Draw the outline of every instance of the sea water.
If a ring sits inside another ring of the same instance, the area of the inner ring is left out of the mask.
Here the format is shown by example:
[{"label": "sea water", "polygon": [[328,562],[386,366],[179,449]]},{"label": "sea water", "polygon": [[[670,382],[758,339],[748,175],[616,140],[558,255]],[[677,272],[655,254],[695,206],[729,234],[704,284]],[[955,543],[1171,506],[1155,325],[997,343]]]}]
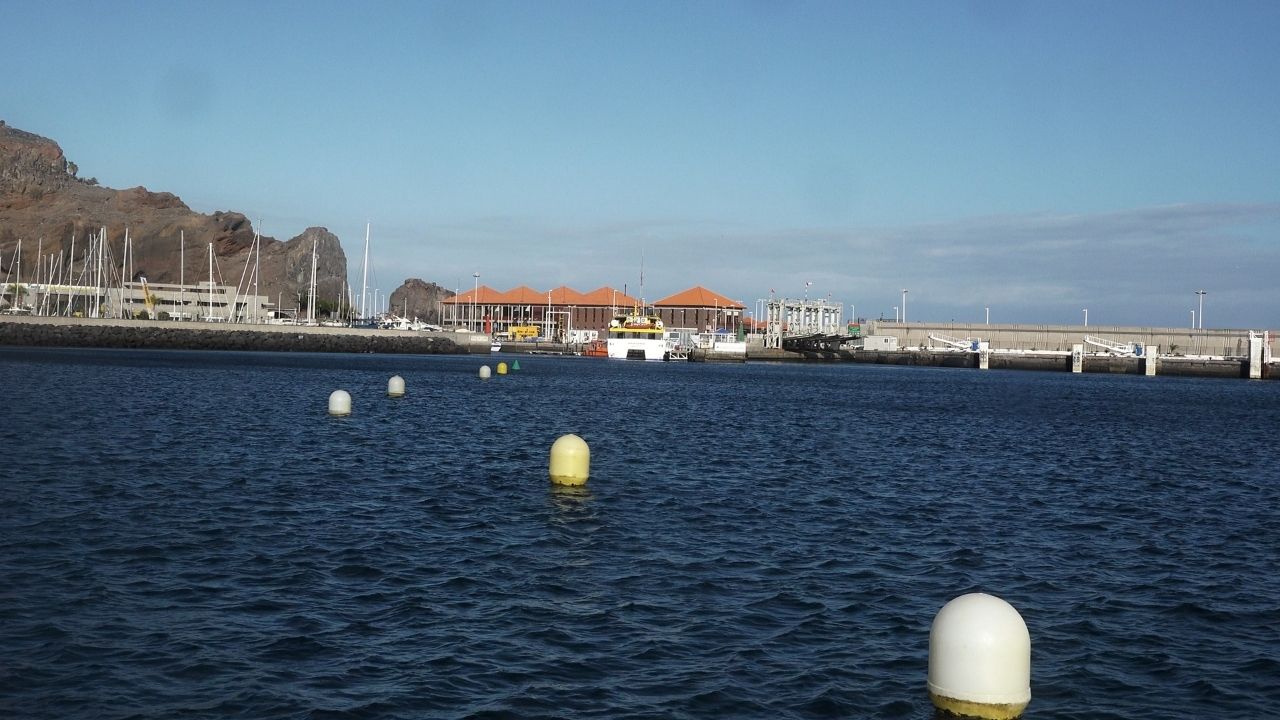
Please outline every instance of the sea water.
[{"label": "sea water", "polygon": [[[848,365],[666,364],[546,357],[442,357],[0,349],[0,716],[20,718],[930,718],[926,685],[929,623],[946,601],[973,590],[999,595],[1021,611],[1032,637],[1032,700],[1026,718],[1262,718],[1280,713],[1280,383]],[[578,433],[591,447],[591,479],[584,491],[558,491],[547,483],[548,447],[563,433]],[[335,388],[352,393],[352,416],[329,418],[325,404]],[[519,359],[521,370],[481,382],[479,365]],[[405,398],[386,398],[386,382],[397,373],[407,382]]]}]

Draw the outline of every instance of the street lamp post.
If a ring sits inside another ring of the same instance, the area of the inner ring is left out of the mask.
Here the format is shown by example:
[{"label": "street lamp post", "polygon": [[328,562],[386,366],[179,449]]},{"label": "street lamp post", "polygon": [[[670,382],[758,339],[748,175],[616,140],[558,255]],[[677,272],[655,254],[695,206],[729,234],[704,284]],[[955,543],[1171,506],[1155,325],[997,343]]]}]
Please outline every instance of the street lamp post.
[{"label": "street lamp post", "polygon": [[893,308],[895,316],[895,323],[900,321],[899,317],[899,308],[898,306],[894,306]]},{"label": "street lamp post", "polygon": [[1086,307],[1084,310],[1083,308],[1084,320],[1084,326],[1087,327],[1088,325],[1088,310]]},{"label": "street lamp post", "polygon": [[985,324],[990,325],[990,308],[985,306]]},{"label": "street lamp post", "polygon": [[1191,322],[1191,328],[1194,329],[1196,328],[1196,310],[1192,309],[1190,312]]},{"label": "street lamp post", "polygon": [[479,327],[476,316],[477,314],[478,286],[478,280],[481,275],[477,272],[473,273],[474,285],[471,313],[471,320],[473,323],[477,323],[473,331],[478,333]]},{"label": "street lamp post", "polygon": [[1208,293],[1203,289],[1195,291],[1195,293],[1198,297],[1199,306],[1198,307],[1197,320],[1199,329],[1203,329],[1203,301],[1204,295]]},{"label": "street lamp post", "polygon": [[902,317],[901,322],[907,322],[907,297],[908,289],[902,289]]}]

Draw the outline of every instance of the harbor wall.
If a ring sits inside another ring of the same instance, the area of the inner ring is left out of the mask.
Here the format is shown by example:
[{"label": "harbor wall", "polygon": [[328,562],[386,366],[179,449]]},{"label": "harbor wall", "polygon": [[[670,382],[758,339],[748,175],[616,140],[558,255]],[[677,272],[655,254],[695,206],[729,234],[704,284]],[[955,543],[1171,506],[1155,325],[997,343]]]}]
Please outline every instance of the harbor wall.
[{"label": "harbor wall", "polygon": [[[0,319],[0,345],[13,346],[163,349],[407,354],[456,354],[489,349],[487,337],[474,333],[431,333],[366,329],[273,325],[257,325],[109,319],[31,317],[15,316]],[[474,334],[481,342],[471,342]]]},{"label": "harbor wall", "polygon": [[[1099,349],[1083,341],[1086,335],[1121,343],[1139,343],[1145,346],[1158,346],[1162,355],[1245,357],[1248,352],[1248,329],[1208,329],[1075,325],[1057,325],[901,322],[875,320],[864,323],[864,334],[893,336],[898,338],[900,349],[942,345],[930,339],[930,335],[987,340],[993,350],[1000,349],[1070,352],[1072,344],[1085,344],[1086,353]],[[1272,331],[1270,340],[1273,356],[1277,345],[1276,332]]]}]

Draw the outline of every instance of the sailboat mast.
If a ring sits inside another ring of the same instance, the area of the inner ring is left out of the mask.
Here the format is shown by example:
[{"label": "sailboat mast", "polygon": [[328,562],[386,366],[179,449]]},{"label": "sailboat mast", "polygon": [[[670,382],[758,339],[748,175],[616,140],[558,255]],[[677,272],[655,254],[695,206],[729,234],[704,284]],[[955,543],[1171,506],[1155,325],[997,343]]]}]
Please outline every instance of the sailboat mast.
[{"label": "sailboat mast", "polygon": [[362,321],[367,319],[367,286],[368,264],[368,257],[371,223],[367,222],[366,227],[366,237],[364,247],[364,254],[362,266],[362,287],[360,313]]},{"label": "sailboat mast", "polygon": [[18,304],[20,298],[21,274],[21,257],[22,241],[20,237],[18,243],[16,257],[17,257],[16,266],[16,274],[15,283],[13,287],[13,303],[15,307],[20,307]]},{"label": "sailboat mast", "polygon": [[[185,308],[185,231],[180,229],[180,280],[179,303],[180,314]],[[182,320],[181,313],[177,319]]]},{"label": "sailboat mast", "polygon": [[261,304],[258,300],[259,285],[260,257],[260,233],[255,233],[255,248],[256,250],[254,268],[254,301],[254,323],[260,322],[259,313]]},{"label": "sailboat mast", "polygon": [[124,284],[126,273],[127,252],[129,240],[129,229],[126,227],[124,239],[122,246],[122,264],[120,276],[119,301],[118,317],[124,318]]},{"label": "sailboat mast", "polygon": [[315,313],[316,305],[315,297],[317,270],[317,258],[318,238],[313,238],[313,246],[309,300],[308,306],[309,320],[310,324],[315,325],[316,321]]},{"label": "sailboat mast", "polygon": [[103,296],[102,275],[104,260],[103,256],[105,240],[105,226],[102,226],[97,241],[97,253],[95,291],[94,306],[93,317],[100,317],[102,294]]},{"label": "sailboat mast", "polygon": [[73,302],[72,297],[72,284],[74,281],[74,264],[75,234],[73,230],[71,237],[70,260],[68,271],[68,282],[66,286],[66,298],[67,306],[65,314],[69,316]]},{"label": "sailboat mast", "polygon": [[213,262],[212,241],[208,245],[208,307],[206,320],[211,320],[213,316],[212,306],[213,294]]},{"label": "sailboat mast", "polygon": [[[36,268],[34,276],[33,284],[37,286],[40,284],[43,259],[42,252],[43,237],[41,236],[38,240],[38,244]],[[33,314],[36,312],[38,303],[34,301],[30,304],[33,309]]]}]

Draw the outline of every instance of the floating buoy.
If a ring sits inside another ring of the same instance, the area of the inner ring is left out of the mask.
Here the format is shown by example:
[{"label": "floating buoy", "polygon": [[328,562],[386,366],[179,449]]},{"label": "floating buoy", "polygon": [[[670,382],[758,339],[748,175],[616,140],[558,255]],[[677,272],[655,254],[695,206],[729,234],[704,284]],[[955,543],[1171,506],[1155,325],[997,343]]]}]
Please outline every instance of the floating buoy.
[{"label": "floating buoy", "polygon": [[328,413],[333,416],[345,416],[351,414],[351,396],[346,390],[334,390],[329,397],[328,406]]},{"label": "floating buoy", "polygon": [[930,630],[928,672],[928,691],[935,707],[953,714],[987,720],[1011,720],[1020,716],[1030,702],[1030,639],[1026,624],[1016,609],[1000,598],[983,593],[970,593],[951,600],[935,616]]},{"label": "floating buoy", "polygon": [[516,371],[520,370],[520,365],[518,360],[513,360],[511,367],[511,371]]},{"label": "floating buoy", "polygon": [[549,471],[551,482],[558,485],[575,486],[585,485],[589,477],[590,451],[586,441],[574,434],[568,434],[560,437],[554,442],[550,450]]},{"label": "floating buoy", "polygon": [[388,382],[387,391],[388,396],[393,397],[402,397],[405,393],[405,384],[404,379],[400,376],[397,375],[390,378]]},{"label": "floating buoy", "polygon": [[483,380],[488,380],[491,376],[491,371],[490,367],[486,365],[482,365],[479,370],[478,377]]},{"label": "floating buoy", "polygon": [[497,374],[502,375],[507,375],[508,365],[504,362],[499,362],[496,367],[497,367]]}]

